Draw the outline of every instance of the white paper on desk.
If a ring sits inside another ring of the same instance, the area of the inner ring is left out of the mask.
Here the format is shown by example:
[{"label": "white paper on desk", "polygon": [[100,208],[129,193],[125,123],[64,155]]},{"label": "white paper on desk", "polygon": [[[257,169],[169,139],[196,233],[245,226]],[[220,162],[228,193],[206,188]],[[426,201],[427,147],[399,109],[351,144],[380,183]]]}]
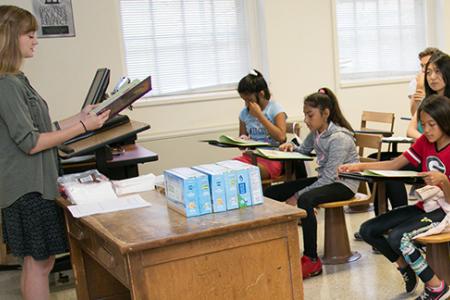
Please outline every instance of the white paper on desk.
[{"label": "white paper on desk", "polygon": [[155,175],[151,173],[150,174],[138,176],[137,177],[121,180],[116,180],[112,181],[116,194],[120,196],[126,194],[143,192],[145,191],[154,190],[155,186]]},{"label": "white paper on desk", "polygon": [[140,195],[136,194],[137,195],[132,195],[121,197],[111,200],[93,203],[74,205],[68,206],[69,211],[71,212],[73,217],[78,218],[87,216],[95,214],[105,213],[124,210],[143,207],[151,206],[151,204],[144,200]]},{"label": "white paper on desk", "polygon": [[72,203],[77,204],[87,204],[91,203],[107,201],[117,199],[117,195],[115,193],[111,182],[107,181],[103,181],[101,182],[97,182],[85,184],[83,183],[69,183],[64,186],[67,195]]},{"label": "white paper on desk", "polygon": [[413,140],[412,138],[399,136],[392,136],[390,137],[384,137],[383,136],[382,141],[389,142],[412,142]]}]

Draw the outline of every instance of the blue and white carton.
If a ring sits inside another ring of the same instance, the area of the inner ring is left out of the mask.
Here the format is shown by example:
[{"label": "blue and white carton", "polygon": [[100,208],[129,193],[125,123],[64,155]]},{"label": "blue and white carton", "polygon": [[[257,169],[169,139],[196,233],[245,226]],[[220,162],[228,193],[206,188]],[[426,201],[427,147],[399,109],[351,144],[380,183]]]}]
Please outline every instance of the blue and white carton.
[{"label": "blue and white carton", "polygon": [[236,178],[236,185],[237,193],[238,207],[240,208],[250,206],[252,205],[250,186],[249,170],[240,164],[236,164],[234,160],[229,160],[225,161],[217,162],[218,165],[222,166],[227,168],[235,174]]},{"label": "blue and white carton", "polygon": [[194,166],[193,169],[203,173],[207,175],[209,183],[212,203],[213,212],[222,212],[227,210],[226,200],[227,198],[226,194],[225,173],[229,172],[227,168],[214,164],[203,164],[205,165]]},{"label": "blue and white carton", "polygon": [[264,204],[264,194],[263,196],[261,177],[259,168],[256,166],[252,165],[236,160],[232,160],[230,164],[235,164],[236,166],[240,166],[247,169],[249,173],[250,193],[251,191],[252,205]]},{"label": "blue and white carton", "polygon": [[227,210],[239,209],[238,197],[237,186],[237,178],[236,174],[233,170],[229,170],[229,169],[222,166],[219,166],[226,170],[224,174],[225,185],[226,193],[226,200]]},{"label": "blue and white carton", "polygon": [[168,199],[168,206],[173,209],[188,217],[196,216],[212,212],[211,199],[210,195],[208,179],[206,175],[194,170],[190,168],[175,168],[164,172],[166,195]]}]

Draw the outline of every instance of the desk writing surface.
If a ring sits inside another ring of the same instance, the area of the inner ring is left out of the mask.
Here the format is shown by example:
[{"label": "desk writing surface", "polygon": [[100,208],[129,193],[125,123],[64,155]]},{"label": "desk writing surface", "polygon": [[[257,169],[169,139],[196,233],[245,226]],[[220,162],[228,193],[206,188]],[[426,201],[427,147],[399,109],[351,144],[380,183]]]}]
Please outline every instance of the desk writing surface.
[{"label": "desk writing surface", "polygon": [[396,181],[400,181],[408,183],[423,183],[423,178],[421,177],[412,177],[408,176],[400,177],[393,177],[373,176],[369,176],[359,173],[338,173],[339,177],[344,178],[357,180],[362,181],[366,181],[370,183],[375,182]]},{"label": "desk writing surface", "polygon": [[384,136],[385,137],[389,137],[393,135],[393,132],[388,130],[375,129],[367,128],[362,128],[358,130],[354,130],[355,133],[359,133],[376,134],[380,134]]},{"label": "desk writing surface", "polygon": [[[165,196],[155,191],[140,193],[144,199],[150,202],[153,206],[90,216],[79,219],[80,222],[97,232],[105,239],[115,244],[122,254],[137,251],[175,244],[229,232],[238,231],[242,229],[284,222],[306,216],[306,212],[294,207],[266,198],[264,204],[225,212],[210,214],[198,217],[187,218],[172,210],[167,207]],[[64,206],[71,204],[65,199],[61,197],[57,200]]]},{"label": "desk writing surface", "polygon": [[145,131],[151,127],[147,124],[142,122],[134,121],[130,121],[130,122],[110,129],[96,134],[68,145],[66,145],[75,151],[70,154],[59,151],[59,155],[63,158],[68,158],[88,153],[93,151],[105,145],[119,142],[127,138],[135,135],[140,132]]}]

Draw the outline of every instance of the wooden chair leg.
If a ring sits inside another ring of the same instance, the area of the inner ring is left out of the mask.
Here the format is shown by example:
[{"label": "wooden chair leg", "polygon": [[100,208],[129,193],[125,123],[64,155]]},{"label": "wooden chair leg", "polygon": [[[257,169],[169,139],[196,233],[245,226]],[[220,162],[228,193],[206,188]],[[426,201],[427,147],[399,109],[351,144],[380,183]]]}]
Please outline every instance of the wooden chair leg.
[{"label": "wooden chair leg", "polygon": [[450,248],[449,243],[440,243],[436,244],[427,244],[426,247],[427,247],[426,252],[426,257],[427,261],[435,273],[440,279],[445,280],[446,284],[450,282]]},{"label": "wooden chair leg", "polygon": [[350,246],[343,207],[337,207],[335,208],[325,208],[325,233],[324,254],[322,260],[324,264],[340,264],[355,261],[362,256],[357,252],[352,252]]}]

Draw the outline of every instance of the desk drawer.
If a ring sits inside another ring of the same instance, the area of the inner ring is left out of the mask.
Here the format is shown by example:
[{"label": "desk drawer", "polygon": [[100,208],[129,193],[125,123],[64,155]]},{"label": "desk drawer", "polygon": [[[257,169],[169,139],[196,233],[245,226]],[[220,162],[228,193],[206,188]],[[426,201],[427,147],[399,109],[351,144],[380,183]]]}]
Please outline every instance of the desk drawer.
[{"label": "desk drawer", "polygon": [[70,218],[71,218],[68,223],[68,231],[70,236],[79,242],[81,246],[85,249],[92,250],[92,234],[88,228],[87,228],[76,219],[69,217]]},{"label": "desk drawer", "polygon": [[115,277],[126,286],[129,287],[129,277],[126,271],[127,270],[126,261],[126,257],[120,253],[118,249],[99,236],[93,231],[84,225],[77,219],[71,218],[72,219],[68,222],[69,226],[68,230],[71,237],[77,240],[84,252],[88,253],[91,256]]},{"label": "desk drawer", "polygon": [[129,278],[127,270],[126,256],[121,254],[118,249],[105,240],[98,236],[93,236],[92,245],[92,254],[97,261],[127,287],[129,287]]}]

